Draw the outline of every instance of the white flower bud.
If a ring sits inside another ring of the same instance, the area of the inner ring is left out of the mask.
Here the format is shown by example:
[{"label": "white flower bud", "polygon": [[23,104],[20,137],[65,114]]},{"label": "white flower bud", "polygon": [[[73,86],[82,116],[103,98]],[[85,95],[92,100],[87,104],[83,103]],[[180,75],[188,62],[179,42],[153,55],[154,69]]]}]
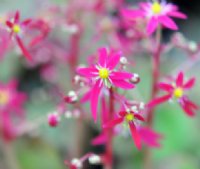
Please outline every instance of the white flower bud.
[{"label": "white flower bud", "polygon": [[96,155],[91,155],[93,156],[90,156],[88,160],[90,164],[100,164],[101,163],[101,159],[100,156]]}]

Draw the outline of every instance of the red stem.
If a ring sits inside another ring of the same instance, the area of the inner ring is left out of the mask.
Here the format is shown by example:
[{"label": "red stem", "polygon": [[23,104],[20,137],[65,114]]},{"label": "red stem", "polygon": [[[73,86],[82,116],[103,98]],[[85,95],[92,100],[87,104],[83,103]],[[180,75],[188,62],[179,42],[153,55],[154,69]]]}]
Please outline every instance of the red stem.
[{"label": "red stem", "polygon": [[[105,169],[112,169],[113,167],[113,144],[112,146],[113,140],[113,129],[109,129],[107,135],[108,133],[108,140],[106,144],[106,154]],[[109,120],[112,120],[113,119],[114,111],[114,97],[113,88],[111,88],[110,91],[110,98],[109,103],[110,107],[109,112]]]}]

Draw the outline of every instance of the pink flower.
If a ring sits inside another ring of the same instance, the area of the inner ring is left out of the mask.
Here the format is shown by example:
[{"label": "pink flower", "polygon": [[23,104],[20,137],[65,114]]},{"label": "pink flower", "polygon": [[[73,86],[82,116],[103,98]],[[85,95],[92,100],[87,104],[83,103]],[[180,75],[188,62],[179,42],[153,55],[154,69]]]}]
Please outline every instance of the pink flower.
[{"label": "pink flower", "polygon": [[32,58],[30,54],[25,47],[21,40],[21,37],[20,37],[25,29],[31,21],[31,19],[27,19],[21,22],[20,21],[20,14],[18,10],[15,14],[13,22],[12,20],[8,20],[7,19],[6,24],[10,31],[10,34],[11,38],[14,37],[17,43],[23,54],[28,60],[32,60]]},{"label": "pink flower", "polygon": [[172,17],[176,18],[185,19],[187,18],[186,15],[180,12],[179,11],[177,6],[170,3],[163,2],[165,1],[160,2],[157,0],[156,1],[143,3],[140,3],[140,9],[138,10],[124,9],[122,12],[122,13],[126,19],[132,20],[138,18],[146,18],[148,23],[147,24],[147,33],[150,34],[151,34],[161,25],[172,30],[178,30],[178,28],[176,24],[171,18]]},{"label": "pink flower", "polygon": [[123,122],[124,122],[128,123],[131,133],[133,140],[135,143],[136,146],[140,151],[141,147],[141,137],[138,130],[136,126],[136,122],[137,120],[141,121],[145,121],[143,117],[137,113],[135,113],[131,111],[127,112],[128,111],[122,111],[119,113],[119,117],[115,118],[114,120],[110,121],[104,125],[104,128],[111,128]]},{"label": "pink flower", "polygon": [[60,116],[58,114],[54,113],[50,114],[48,116],[48,122],[49,126],[54,127],[58,126],[58,125],[60,121]]},{"label": "pink flower", "polygon": [[[14,79],[7,84],[0,83],[0,130],[3,134],[3,138],[8,141],[14,138],[18,135],[18,130],[16,126],[19,126],[20,123],[20,122],[24,120],[24,111],[23,107],[25,100],[26,102],[26,98],[25,94],[17,91],[17,83]],[[16,124],[16,118],[17,120],[17,121],[19,124]]]},{"label": "pink flower", "polygon": [[185,94],[185,92],[193,87],[195,82],[195,78],[192,78],[188,80],[188,81],[184,83],[184,74],[181,72],[180,72],[177,77],[175,83],[176,84],[161,83],[159,84],[159,88],[167,92],[167,94],[161,97],[156,98],[150,101],[147,106],[152,107],[162,103],[169,100],[170,99],[176,99],[184,111],[188,116],[194,116],[195,114],[194,110],[198,110],[198,106],[188,99],[188,98]]},{"label": "pink flower", "polygon": [[91,105],[91,109],[94,120],[95,122],[97,119],[97,111],[98,97],[103,86],[107,88],[111,88],[109,87],[113,86],[125,89],[130,89],[134,88],[134,85],[128,82],[127,80],[131,79],[133,75],[132,73],[125,72],[119,71],[115,71],[115,67],[116,67],[120,60],[121,52],[110,52],[109,55],[105,47],[98,50],[99,54],[99,59],[98,64],[92,66],[87,68],[79,68],[78,71],[79,74],[93,81],[94,81],[94,85],[91,90],[90,95]]}]

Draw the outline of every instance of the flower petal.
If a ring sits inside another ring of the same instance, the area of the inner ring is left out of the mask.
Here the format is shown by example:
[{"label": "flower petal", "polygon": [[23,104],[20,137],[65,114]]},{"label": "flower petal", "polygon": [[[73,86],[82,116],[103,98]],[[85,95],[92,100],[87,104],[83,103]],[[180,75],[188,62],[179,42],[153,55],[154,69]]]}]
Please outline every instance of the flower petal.
[{"label": "flower petal", "polygon": [[173,12],[169,12],[168,15],[172,17],[183,19],[187,19],[187,16],[181,12],[175,11],[171,11]]},{"label": "flower petal", "polygon": [[111,79],[113,84],[117,87],[125,89],[131,89],[135,87],[134,85],[124,80],[121,80]]},{"label": "flower petal", "polygon": [[91,96],[91,92],[93,91],[90,90],[84,94],[80,101],[81,103],[85,103],[85,102],[89,101],[89,100]]},{"label": "flower petal", "polygon": [[143,116],[142,118],[142,116],[138,114],[134,114],[134,116],[136,119],[144,122],[145,120]]},{"label": "flower petal", "polygon": [[82,76],[88,77],[89,78],[97,76],[98,71],[97,70],[96,68],[90,67],[88,68],[79,68],[77,69],[77,73],[81,75]]},{"label": "flower petal", "polygon": [[95,122],[97,121],[97,111],[98,99],[100,92],[101,88],[100,84],[100,80],[98,80],[94,86],[92,90],[91,97],[91,108],[92,116]]},{"label": "flower petal", "polygon": [[137,131],[135,124],[131,122],[130,124],[129,122],[129,125],[131,133],[132,138],[138,150],[142,149],[141,148],[141,139],[139,133]]},{"label": "flower petal", "polygon": [[92,138],[91,144],[94,145],[101,145],[105,143],[106,143],[107,139],[106,134],[104,133],[102,133],[96,137],[93,139]]},{"label": "flower petal", "polygon": [[132,73],[124,72],[112,72],[110,75],[111,78],[114,79],[129,79],[133,77],[133,74]]},{"label": "flower petal", "polygon": [[115,119],[110,121],[103,125],[103,128],[112,128],[119,124],[123,122],[124,118],[122,117],[117,117],[119,118],[115,118]]},{"label": "flower petal", "polygon": [[193,87],[195,83],[195,78],[192,78],[186,82],[183,86],[185,89],[189,89]]},{"label": "flower petal", "polygon": [[167,101],[171,98],[171,94],[167,94],[169,95],[165,95],[161,97],[157,98],[154,99],[150,101],[147,105],[149,107],[153,107]]},{"label": "flower petal", "polygon": [[148,35],[150,35],[155,32],[155,31],[158,26],[158,22],[157,18],[153,17],[151,18],[150,19],[147,26],[147,31]]},{"label": "flower petal", "polygon": [[113,53],[112,53],[108,61],[107,67],[111,70],[114,69],[119,62],[121,54],[121,52],[115,52]]},{"label": "flower petal", "polygon": [[20,15],[19,11],[16,11],[14,18],[14,23],[20,22],[19,21]]},{"label": "flower petal", "polygon": [[140,17],[144,16],[143,15],[143,12],[139,10],[124,9],[122,10],[121,11],[122,16],[123,16],[128,19],[134,19]]},{"label": "flower petal", "polygon": [[170,17],[166,16],[161,16],[159,17],[158,18],[160,23],[167,28],[171,29],[172,30],[178,30],[178,28],[176,24]]},{"label": "flower petal", "polygon": [[181,105],[181,106],[186,114],[191,117],[193,117],[195,114],[195,112],[191,109],[192,108],[186,105]]},{"label": "flower petal", "polygon": [[107,66],[106,65],[106,62],[108,57],[107,50],[106,48],[101,48],[98,50],[99,56],[99,64],[103,67]]},{"label": "flower petal", "polygon": [[172,85],[164,83],[159,83],[158,87],[163,90],[169,92],[173,91],[174,89],[174,87]]},{"label": "flower petal", "polygon": [[183,85],[183,79],[184,77],[183,72],[180,72],[177,77],[176,80],[176,86],[179,87],[179,86],[182,87]]}]

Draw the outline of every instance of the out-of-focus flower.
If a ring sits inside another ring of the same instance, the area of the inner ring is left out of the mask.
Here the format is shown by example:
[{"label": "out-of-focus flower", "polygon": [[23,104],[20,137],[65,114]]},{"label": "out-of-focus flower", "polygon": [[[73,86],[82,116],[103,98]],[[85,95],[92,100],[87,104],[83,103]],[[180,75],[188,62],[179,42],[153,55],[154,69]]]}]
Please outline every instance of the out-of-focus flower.
[{"label": "out-of-focus flower", "polygon": [[0,130],[3,134],[4,139],[6,140],[10,140],[16,137],[18,133],[15,120],[13,119],[16,118],[17,118],[19,123],[24,120],[24,111],[23,106],[26,100],[26,95],[23,93],[17,91],[17,83],[14,79],[7,84],[0,83]]},{"label": "out-of-focus flower", "polygon": [[194,103],[188,99],[188,98],[185,94],[185,92],[193,87],[195,83],[195,78],[192,78],[188,80],[188,81],[184,83],[184,75],[181,71],[176,78],[175,85],[173,82],[172,84],[166,83],[160,83],[159,86],[160,89],[166,91],[167,93],[166,95],[156,98],[150,101],[147,105],[148,107],[152,107],[162,103],[170,100],[171,99],[176,99],[184,111],[188,116],[194,116],[195,114],[195,112],[194,111],[198,109],[198,106]]},{"label": "out-of-focus flower", "polygon": [[60,120],[60,116],[56,113],[51,113],[53,114],[49,114],[48,117],[48,122],[49,126],[54,127],[55,127],[59,124]]},{"label": "out-of-focus flower", "polygon": [[21,38],[23,34],[23,33],[32,20],[31,19],[27,19],[21,22],[20,19],[20,14],[18,10],[15,14],[14,19],[8,20],[7,19],[6,24],[10,32],[11,39],[13,37],[14,37],[17,43],[23,54],[28,60],[32,60],[32,57],[22,42]]},{"label": "out-of-focus flower", "polygon": [[170,3],[167,3],[164,1],[161,2],[157,0],[156,0],[152,2],[146,2],[140,3],[140,9],[126,9],[122,10],[122,15],[126,18],[130,20],[133,20],[137,18],[143,18],[147,19],[148,24],[147,27],[147,33],[150,34],[151,34],[161,25],[172,30],[177,30],[178,28],[176,24],[171,18],[172,17],[176,18],[185,19],[187,18],[186,15],[180,12],[177,6]]},{"label": "out-of-focus flower", "polygon": [[99,59],[98,64],[95,65],[87,68],[80,68],[77,70],[79,74],[94,81],[94,85],[91,91],[90,97],[91,101],[91,109],[94,120],[95,122],[97,119],[97,109],[98,99],[100,92],[103,87],[104,86],[108,88],[112,86],[114,86],[125,89],[130,89],[134,88],[134,85],[128,82],[127,80],[132,78],[132,73],[117,71],[114,70],[120,60],[121,52],[112,52],[108,53],[106,49],[107,48],[103,48],[99,49]]},{"label": "out-of-focus flower", "polygon": [[104,123],[104,128],[111,128],[123,122],[124,122],[128,123],[131,133],[133,140],[135,144],[138,149],[141,149],[141,137],[136,126],[136,122],[137,120],[141,121],[145,121],[145,120],[139,113],[135,113],[132,111],[122,111],[120,112],[119,113],[119,117],[116,118],[110,121],[105,124]]}]

